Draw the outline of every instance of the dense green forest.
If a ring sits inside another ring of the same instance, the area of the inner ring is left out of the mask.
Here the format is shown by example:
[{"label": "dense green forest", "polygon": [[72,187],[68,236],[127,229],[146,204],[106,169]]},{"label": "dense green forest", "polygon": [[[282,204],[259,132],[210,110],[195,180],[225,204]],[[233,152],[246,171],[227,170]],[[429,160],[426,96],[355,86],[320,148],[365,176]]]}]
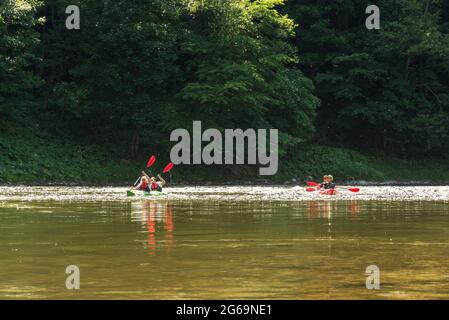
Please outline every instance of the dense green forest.
[{"label": "dense green forest", "polygon": [[[375,2],[358,0],[20,0],[0,0],[0,183],[121,183],[133,181],[150,154],[157,154],[163,164],[169,161],[170,133],[175,128],[192,128],[192,120],[200,120],[208,128],[278,128],[280,149],[279,173],[271,179],[278,181],[332,173],[340,180],[361,179],[381,181],[391,179],[449,181],[448,153],[449,149],[449,0],[380,0]],[[221,181],[242,179],[257,181],[257,169],[243,166],[184,166],[176,168],[171,177],[173,182],[210,180]],[[371,3],[380,7],[381,29],[367,30],[365,8]],[[81,23],[79,30],[68,30],[66,9],[70,4],[80,7]]]}]

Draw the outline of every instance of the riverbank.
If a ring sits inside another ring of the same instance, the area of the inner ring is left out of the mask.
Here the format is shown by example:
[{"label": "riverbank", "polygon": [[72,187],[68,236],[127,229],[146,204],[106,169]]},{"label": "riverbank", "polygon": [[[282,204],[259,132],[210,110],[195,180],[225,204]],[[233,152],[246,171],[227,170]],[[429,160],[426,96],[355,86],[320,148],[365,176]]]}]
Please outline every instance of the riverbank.
[{"label": "riverbank", "polygon": [[[333,174],[337,183],[343,184],[366,185],[444,185],[449,184],[449,164],[442,160],[415,161],[380,157],[351,150],[326,146],[310,145],[303,145],[296,150],[295,154],[282,154],[279,160],[279,170],[276,175],[263,177],[258,175],[259,166],[176,166],[165,178],[172,185],[303,185],[306,180],[320,180],[323,174]],[[94,145],[68,139],[30,136],[23,133],[16,136],[0,136],[0,185],[85,186],[120,186],[132,184],[145,166],[148,156],[143,152],[135,159],[130,159],[127,150],[119,147]],[[158,161],[151,169],[151,174],[157,174],[169,160],[165,152],[158,156]]]},{"label": "riverbank", "polygon": [[[306,183],[299,182],[286,181],[283,183],[275,183],[267,182],[263,183],[259,182],[249,181],[243,183],[239,182],[222,182],[206,181],[200,184],[198,183],[189,184],[182,182],[172,182],[168,184],[171,187],[183,187],[193,189],[204,187],[236,187],[240,186],[263,187],[306,187]],[[354,181],[336,181],[337,186],[348,186],[371,187],[418,187],[449,186],[449,181],[443,182],[421,181],[387,181],[383,182],[363,181]],[[126,183],[119,183],[101,184],[66,182],[50,182],[48,183],[27,184],[21,183],[12,183],[0,184],[0,188],[26,187],[29,188],[53,187],[94,188],[109,188],[107,187],[118,188],[129,185]]]},{"label": "riverbank", "polygon": [[353,193],[341,186],[336,196],[322,195],[316,192],[307,192],[303,186],[207,186],[185,187],[173,186],[165,188],[166,195],[159,195],[155,197],[145,197],[141,196],[127,197],[125,187],[32,187],[21,186],[19,187],[0,187],[0,207],[9,201],[17,202],[42,201],[48,201],[121,202],[149,200],[162,201],[206,201],[212,205],[217,202],[230,202],[237,205],[243,202],[254,201],[258,202],[275,201],[295,202],[310,201],[391,201],[449,201],[449,186],[397,186],[393,187],[383,186],[370,186],[362,187],[358,193]]}]

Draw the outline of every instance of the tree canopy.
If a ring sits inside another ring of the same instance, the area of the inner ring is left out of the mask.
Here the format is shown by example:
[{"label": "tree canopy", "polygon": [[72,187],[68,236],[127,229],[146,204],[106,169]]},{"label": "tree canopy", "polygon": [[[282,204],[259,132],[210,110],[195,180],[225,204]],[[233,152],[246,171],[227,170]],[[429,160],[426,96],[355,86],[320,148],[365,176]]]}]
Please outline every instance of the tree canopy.
[{"label": "tree canopy", "polygon": [[[288,159],[300,145],[321,144],[410,158],[422,155],[444,157],[449,148],[449,5],[443,0],[378,0],[377,4],[381,11],[381,30],[368,30],[365,26],[367,1],[349,0],[256,0],[76,0],[5,0],[0,5],[0,127],[3,132],[21,127],[32,131],[82,140],[88,143],[117,146],[135,157],[146,147],[167,152],[169,132],[176,128],[190,128],[193,120],[202,120],[205,126],[217,128],[279,128],[282,155]],[[81,30],[68,30],[65,25],[67,5],[77,4],[81,11]]]}]

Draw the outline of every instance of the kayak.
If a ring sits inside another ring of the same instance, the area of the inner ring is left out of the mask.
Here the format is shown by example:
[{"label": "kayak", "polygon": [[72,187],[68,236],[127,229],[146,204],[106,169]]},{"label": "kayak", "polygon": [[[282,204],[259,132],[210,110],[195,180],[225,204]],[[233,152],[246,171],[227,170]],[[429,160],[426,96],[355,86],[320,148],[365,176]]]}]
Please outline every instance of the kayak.
[{"label": "kayak", "polygon": [[323,190],[319,192],[320,194],[325,195],[335,195],[337,194],[337,190],[335,189],[326,189],[328,190]]},{"label": "kayak", "polygon": [[141,196],[145,197],[160,196],[166,195],[168,194],[163,192],[157,191],[153,191],[149,192],[145,191],[137,191],[139,190],[133,191],[127,190],[127,195],[128,197]]}]

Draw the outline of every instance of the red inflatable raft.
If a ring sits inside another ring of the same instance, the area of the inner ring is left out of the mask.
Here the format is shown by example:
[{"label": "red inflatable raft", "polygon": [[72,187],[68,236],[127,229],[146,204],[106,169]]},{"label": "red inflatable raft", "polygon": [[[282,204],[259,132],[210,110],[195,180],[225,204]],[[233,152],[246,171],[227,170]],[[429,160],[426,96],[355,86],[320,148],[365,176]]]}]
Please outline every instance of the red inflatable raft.
[{"label": "red inflatable raft", "polygon": [[326,190],[322,190],[321,189],[320,194],[327,195],[335,195],[337,194],[337,190],[335,189],[328,189]]}]

